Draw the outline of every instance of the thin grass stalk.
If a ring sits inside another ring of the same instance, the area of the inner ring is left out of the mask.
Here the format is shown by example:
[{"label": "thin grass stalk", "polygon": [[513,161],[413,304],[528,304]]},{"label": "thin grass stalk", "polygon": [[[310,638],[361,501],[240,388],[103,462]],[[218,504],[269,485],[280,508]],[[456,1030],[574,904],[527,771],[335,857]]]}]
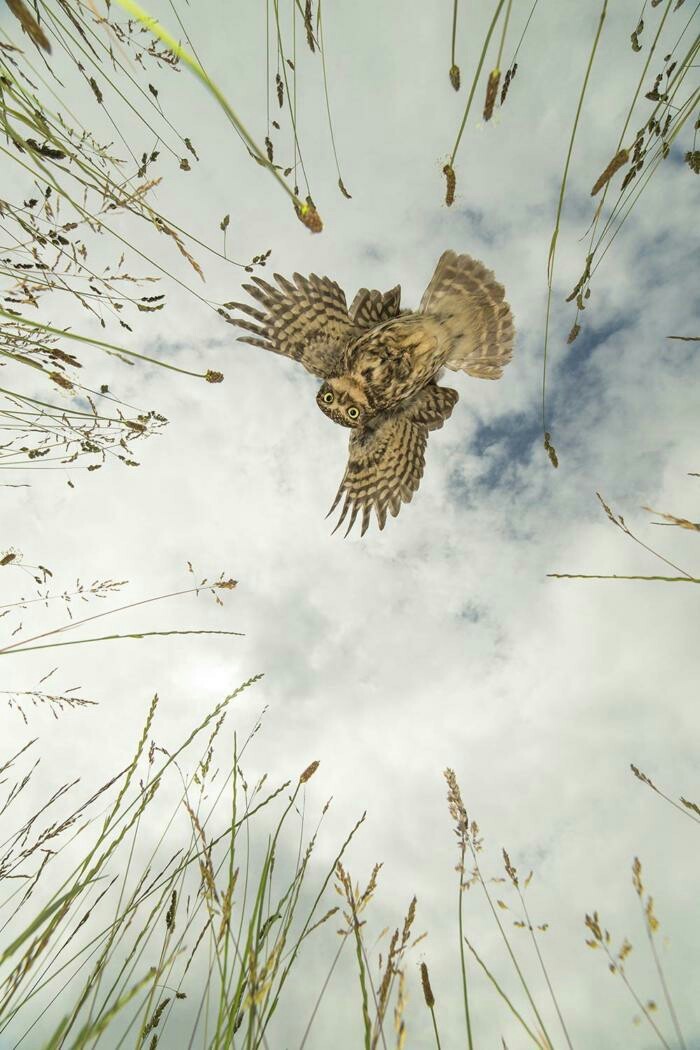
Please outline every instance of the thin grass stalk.
[{"label": "thin grass stalk", "polygon": [[688,577],[689,576],[674,577],[655,575],[644,576],[642,575],[629,575],[615,574],[607,575],[585,574],[553,573],[548,573],[547,577],[563,579],[595,579],[618,580],[641,580],[646,581],[681,582],[699,584],[700,578]]},{"label": "thin grass stalk", "polygon": [[[166,369],[199,378],[207,379],[207,374],[193,372],[154,358],[127,349],[121,346],[105,342],[91,337],[81,336],[76,333],[60,329],[22,317],[20,320],[22,325],[66,338],[87,345],[91,345],[104,350],[112,356],[122,356],[142,360]],[[12,321],[18,321],[17,316],[12,314],[0,307],[0,316]]]},{"label": "thin grass stalk", "polygon": [[492,900],[479,866],[477,857],[473,844],[470,839],[470,847],[479,881],[486,897],[493,916],[499,929],[507,950],[527,998],[544,1036],[549,1046],[554,1046],[547,1032],[546,1027],[534,1001],[516,958]]},{"label": "thin grass stalk", "polygon": [[[310,193],[309,186],[298,137],[296,114],[293,96],[293,92],[290,92],[285,55],[282,45],[282,36],[279,19],[279,0],[273,0],[278,43],[278,53],[282,58],[281,66],[284,83],[285,96],[287,101],[293,133],[294,153],[294,171],[296,179],[296,158],[298,153],[307,192]],[[296,195],[296,183],[294,194],[284,183],[285,188],[295,202],[296,207],[299,203],[299,199]]]},{"label": "thin grass stalk", "polygon": [[473,1050],[473,1043],[470,1016],[467,982],[466,963],[464,952],[463,911],[464,875],[465,843],[463,840],[460,847],[461,851],[459,869],[458,919],[460,955],[463,1000],[469,1050]]},{"label": "thin grass stalk", "polygon": [[512,0],[508,0],[508,5],[506,11],[503,27],[500,40],[498,53],[495,68],[500,71],[501,67],[501,61],[511,10]]},{"label": "thin grass stalk", "polygon": [[563,1017],[548,974],[534,931],[527,908],[523,894],[518,883],[516,883],[516,887],[527,923],[529,932],[553,1003],[563,1031],[569,1050],[573,1050],[572,1043]]},{"label": "thin grass stalk", "polygon": [[[667,795],[653,783],[649,777],[637,768],[634,764],[630,764],[630,768],[635,777],[650,788],[661,797],[680,812],[697,824],[700,824],[700,818],[692,813],[687,805],[681,806]],[[682,799],[686,804],[687,800]]]},{"label": "thin grass stalk", "polygon": [[339,164],[333,127],[329,97],[327,78],[326,61],[325,56],[326,52],[323,28],[322,9],[321,0],[319,0],[317,19],[321,56],[324,92],[332,149],[336,166],[339,182],[339,186],[345,197],[349,195],[345,188]]},{"label": "thin grass stalk", "polygon": [[511,69],[516,60],[521,46],[537,6],[539,0],[533,0],[533,3],[521,35],[510,63],[510,67]]},{"label": "thin grass stalk", "polygon": [[336,952],[328,972],[325,977],[319,993],[315,1002],[308,1022],[303,1034],[298,1050],[304,1050],[313,1023],[327,988],[344,947],[348,940],[346,937],[343,937]]},{"label": "thin grass stalk", "polygon": [[364,1033],[364,1046],[365,1050],[370,1050],[371,1044],[371,1024],[369,1014],[368,998],[366,984],[366,974],[363,947],[359,930],[359,923],[354,911],[354,907],[351,903],[353,924],[353,932],[355,941],[356,955],[362,1000],[362,1013]]},{"label": "thin grass stalk", "polygon": [[[136,840],[140,830],[141,822],[140,817],[134,826],[134,833],[132,837],[128,856],[121,882],[121,886],[117,901],[113,923],[115,928],[119,920],[128,877],[130,871],[136,844]],[[104,970],[100,970],[92,991],[92,998],[88,1015],[88,1024],[92,1021],[93,1014],[96,1007],[103,974]],[[150,718],[147,723],[147,731],[150,727]]]},{"label": "thin grass stalk", "polygon": [[[150,637],[162,637],[194,635],[208,635],[243,636],[240,632],[221,630],[191,629],[159,631],[146,631],[137,633],[117,634],[81,639],[77,639],[34,646],[30,646],[12,651],[11,655],[27,652],[77,645],[115,640],[140,640]],[[0,650],[0,655],[6,655],[5,650]]]},{"label": "thin grass stalk", "polygon": [[266,1016],[261,1032],[261,1039],[264,1034],[268,1024],[277,1007],[282,988],[295,961],[302,942],[308,930],[321,898],[335,872],[338,863],[342,858],[350,842],[366,818],[365,811],[349,833],[340,848],[315,898],[297,941],[291,953],[289,961],[282,972],[274,999]]},{"label": "thin grass stalk", "polygon": [[538,1048],[542,1049],[541,1043],[538,1037],[534,1034],[525,1021],[501,987],[500,985],[478,954],[476,950],[467,937],[465,935],[464,939],[467,945],[484,972],[491,982],[498,993],[507,1005],[522,1027]]},{"label": "thin grass stalk", "polygon": [[181,597],[188,594],[197,593],[204,588],[200,587],[185,588],[179,591],[153,597],[136,602],[128,603],[118,607],[77,620],[72,620],[67,624],[13,643],[0,649],[0,656],[29,643],[58,634],[62,634],[81,626],[94,620],[170,598]]},{"label": "thin grass stalk", "polygon": [[[235,858],[236,819],[237,807],[237,769],[238,765],[237,736],[234,731],[233,748],[233,759],[231,776],[232,790],[231,817],[231,833],[229,838],[228,861],[228,885],[232,885]],[[229,918],[224,947],[224,959],[223,964],[225,980],[222,984],[222,994],[220,1000],[215,1037],[215,1045],[217,1045],[224,1021],[225,1013],[230,1017],[231,1012],[228,1002],[228,985],[230,938],[230,920]]]},{"label": "thin grass stalk", "polygon": [[669,1011],[681,1050],[687,1050],[686,1045],[665,978],[654,940],[654,932],[658,927],[658,921],[653,912],[653,902],[651,896],[648,895],[646,907],[643,900],[644,888],[641,877],[642,867],[638,857],[635,857],[632,867],[633,876],[632,881],[638,899],[646,934]]},{"label": "thin grass stalk", "polygon": [[560,191],[554,229],[550,245],[547,264],[547,273],[548,289],[545,324],[542,387],[542,420],[543,434],[547,435],[546,414],[546,375],[548,340],[553,277],[556,247],[569,168],[578,124],[591,70],[601,34],[607,10],[607,4],[608,0],[604,0],[580,95],[570,138]]}]

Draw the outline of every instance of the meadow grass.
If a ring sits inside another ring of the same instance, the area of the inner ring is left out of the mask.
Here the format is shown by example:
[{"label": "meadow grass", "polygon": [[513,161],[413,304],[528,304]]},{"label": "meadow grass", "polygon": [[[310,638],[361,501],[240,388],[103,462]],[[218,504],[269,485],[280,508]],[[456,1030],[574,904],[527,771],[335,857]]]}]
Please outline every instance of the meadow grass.
[{"label": "meadow grass", "polygon": [[[331,864],[318,864],[313,851],[330,802],[323,807],[310,834],[305,830],[305,786],[320,768],[316,759],[284,781],[271,783],[266,773],[249,785],[243,770],[244,757],[261,728],[263,712],[243,741],[232,727],[237,697],[260,681],[257,674],[216,704],[173,751],[156,744],[158,698],[154,696],[129,763],[85,799],[73,804],[77,782],[64,782],[18,826],[11,827],[12,815],[33,777],[34,740],[3,760],[2,845],[0,849],[0,1035],[7,1046],[75,1047],[122,1046],[273,1047],[271,1021],[278,1010],[310,1015],[299,1046],[306,1046],[338,960],[345,946],[355,958],[357,992],[347,985],[342,994],[356,998],[364,1048],[414,1045],[404,1012],[412,988],[421,988],[437,1049],[442,1050],[437,1003],[462,997],[466,1046],[484,1046],[485,1033],[475,1030],[468,1001],[492,988],[528,1044],[543,1049],[578,1045],[559,1004],[541,941],[549,926],[533,919],[526,900],[533,873],[523,878],[503,848],[503,876],[487,875],[482,865],[483,838],[476,822],[468,819],[455,773],[447,768],[448,806],[457,840],[458,911],[453,931],[462,966],[454,987],[433,991],[427,964],[411,954],[427,934],[414,935],[418,902],[413,897],[377,965],[367,940],[367,913],[380,891],[381,864],[375,865],[363,890],[351,877],[344,855],[365,819],[364,813],[339,843]],[[631,878],[659,982],[660,1000],[643,999],[625,967],[633,945],[625,936],[617,949],[597,910],[585,915],[586,943],[602,955],[661,1047],[675,1045],[664,1029],[669,1018],[680,1050],[687,1046],[657,945],[660,923],[653,898],[643,884],[641,861],[634,857]],[[520,992],[514,996],[481,955],[463,926],[465,892],[477,886],[496,925]],[[306,979],[307,1001],[289,1000],[287,979],[318,940],[334,937],[339,945],[319,990]],[[684,798],[679,805],[633,765],[634,777],[698,824],[700,807]],[[523,944],[516,946],[512,928],[527,932],[541,975],[541,985],[525,973]],[[466,951],[476,961],[476,971],[466,966]]]}]

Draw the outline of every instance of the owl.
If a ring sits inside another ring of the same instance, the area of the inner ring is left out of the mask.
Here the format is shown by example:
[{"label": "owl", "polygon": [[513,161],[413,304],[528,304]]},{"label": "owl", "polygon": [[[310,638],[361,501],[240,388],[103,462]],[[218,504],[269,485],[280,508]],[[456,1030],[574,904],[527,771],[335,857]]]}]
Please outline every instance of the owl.
[{"label": "owl", "polygon": [[336,530],[349,515],[346,537],[361,513],[361,536],[367,531],[373,509],[380,529],[384,528],[388,511],[396,517],[402,504],[410,502],[422,479],[428,434],[444,425],[459,398],[457,392],[436,382],[445,368],[486,379],[498,379],[511,358],[515,333],[510,307],[504,299],[504,289],[479,260],[447,250],[441,257],[417,310],[401,310],[399,285],[384,293],[362,288],[348,309],[344,291],[329,277],[293,275],[293,282],[275,273],[276,287],[257,277],[243,286],[257,304],[231,304],[247,316],[234,321],[245,333],[239,340],[296,360],[323,383],[315,396],[318,407],[331,421],[350,429],[348,463],[329,516],[344,497]]}]

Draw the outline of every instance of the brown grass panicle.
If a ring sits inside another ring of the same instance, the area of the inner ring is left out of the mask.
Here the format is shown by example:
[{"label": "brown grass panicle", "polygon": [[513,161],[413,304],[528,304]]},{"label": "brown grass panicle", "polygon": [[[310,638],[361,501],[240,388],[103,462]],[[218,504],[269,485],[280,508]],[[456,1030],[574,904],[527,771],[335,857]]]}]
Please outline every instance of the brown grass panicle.
[{"label": "brown grass panicle", "polygon": [[500,69],[496,68],[490,72],[488,80],[483,115],[485,121],[489,121],[492,117],[495,103],[497,97],[501,74]]},{"label": "brown grass panicle", "polygon": [[500,105],[503,106],[507,97],[509,91],[510,85],[514,79],[517,72],[518,64],[516,60],[506,72],[501,90],[500,101]]},{"label": "brown grass panicle", "polygon": [[[364,935],[366,920],[360,918],[375,895],[381,864],[374,865],[365,890],[361,892],[358,884],[354,882],[340,862],[336,867],[336,892],[345,899],[346,909],[342,910],[346,926],[338,931],[345,941],[352,935],[355,945],[355,955],[360,986],[364,1044],[367,1050],[376,1050],[380,1040],[386,1045],[384,1023],[394,996],[394,1025],[398,1047],[403,1047],[406,1037],[406,1027],[403,1015],[406,1000],[404,987],[405,975],[404,959],[407,952],[424,939],[425,933],[411,940],[416,911],[415,895],[410,902],[400,931],[398,926],[393,930],[385,956],[379,951],[377,967],[378,973],[376,991],[371,959]],[[380,934],[377,943],[381,942],[388,931],[388,927]],[[369,993],[373,996],[371,1007]]]},{"label": "brown grass panicle", "polygon": [[600,190],[629,159],[629,151],[626,149],[621,149],[612,159],[608,165],[595,182],[591,191],[591,196],[595,196]]},{"label": "brown grass panicle", "polygon": [[[602,925],[597,911],[585,915],[585,925],[591,936],[586,939],[587,946],[593,949],[602,950],[607,959],[609,972],[620,977],[634,1002],[664,1048],[671,1050],[654,1017],[658,1010],[657,1001],[648,998],[645,1003],[635,989],[626,971],[626,959],[633,950],[633,945],[626,936],[616,953],[612,947],[612,939],[608,930]],[[654,935],[659,928],[659,922],[654,911],[653,897],[649,896],[644,900],[644,887],[641,876],[641,862],[635,857],[632,866],[632,883],[639,902],[651,952],[667,1006],[681,1050],[687,1050],[678,1018],[670,993],[659,955],[654,940]],[[641,1017],[637,1016],[634,1023],[639,1023]]]},{"label": "brown grass panicle", "polygon": [[448,163],[443,166],[443,172],[446,177],[446,188],[445,203],[449,208],[453,203],[455,198],[456,182],[456,177],[454,169],[451,164]]}]

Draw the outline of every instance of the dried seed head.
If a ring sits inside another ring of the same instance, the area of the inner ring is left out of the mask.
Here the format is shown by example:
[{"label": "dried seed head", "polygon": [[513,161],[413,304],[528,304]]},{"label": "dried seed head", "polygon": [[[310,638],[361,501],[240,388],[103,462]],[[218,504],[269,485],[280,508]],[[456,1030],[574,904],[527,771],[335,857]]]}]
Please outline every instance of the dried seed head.
[{"label": "dried seed head", "polygon": [[318,760],[314,760],[302,773],[299,778],[299,783],[302,784],[307,782],[314,774],[318,768],[320,764]]},{"label": "dried seed head", "polygon": [[628,171],[623,180],[621,187],[621,192],[625,190],[629,184],[636,175],[638,170],[634,167]]},{"label": "dried seed head", "polygon": [[312,0],[306,0],[304,15],[304,24],[307,38],[307,42],[311,51],[315,53],[315,46],[312,25]]},{"label": "dried seed head", "polygon": [[233,590],[237,585],[237,581],[233,579],[229,579],[227,580],[221,580],[216,582],[214,586],[220,589]]},{"label": "dried seed head", "polygon": [[629,159],[629,154],[627,149],[621,149],[610,162],[606,168],[596,181],[591,191],[591,195],[595,196],[600,190],[612,177]]},{"label": "dried seed head", "polygon": [[102,104],[103,98],[102,93],[94,77],[90,77],[89,83],[96,98],[98,103]]},{"label": "dried seed head", "polygon": [[582,327],[577,322],[572,327],[569,334],[567,338],[567,344],[572,344],[577,337]]},{"label": "dried seed head", "polygon": [[24,29],[35,44],[43,49],[48,53],[51,53],[51,46],[43,30],[23,0],[8,0],[8,6],[10,10],[21,23]]},{"label": "dried seed head", "polygon": [[443,173],[445,174],[447,182],[446,190],[445,203],[449,207],[453,204],[455,195],[456,183],[456,177],[453,167],[448,163],[443,168]]},{"label": "dried seed head", "polygon": [[435,1001],[430,982],[427,965],[424,962],[420,964],[421,975],[421,979],[425,1001],[428,1008],[432,1010],[435,1004]]},{"label": "dried seed head", "polygon": [[509,68],[506,72],[501,92],[500,101],[502,107],[507,96],[510,84],[514,76],[515,66],[511,69]]},{"label": "dried seed head", "polygon": [[177,899],[177,891],[173,889],[171,896],[170,904],[166,914],[166,927],[169,933],[173,933],[175,926],[175,914]]},{"label": "dried seed head", "polygon": [[545,432],[544,439],[544,447],[554,468],[558,468],[559,463],[557,454],[555,449],[551,442],[551,436],[549,432]]},{"label": "dried seed head", "polygon": [[696,174],[700,174],[700,149],[686,152],[684,159],[691,169]]},{"label": "dried seed head", "polygon": [[455,772],[448,767],[444,772],[448,787],[447,799],[450,814],[456,825],[455,830],[459,840],[460,848],[465,848],[467,840],[469,824],[468,817],[462,798]]},{"label": "dried seed head", "polygon": [[450,81],[455,91],[459,91],[460,87],[460,71],[459,67],[455,64],[453,64],[450,69],[449,74]]},{"label": "dried seed head", "polygon": [[500,69],[496,68],[490,72],[487,87],[485,104],[483,114],[485,121],[488,121],[492,116],[500,80]]},{"label": "dried seed head", "polygon": [[214,384],[223,382],[224,377],[223,373],[209,369],[206,373],[205,376],[206,381]]},{"label": "dried seed head", "polygon": [[47,374],[56,384],[64,389],[71,391],[73,390],[73,385],[68,378],[61,373],[55,371]]},{"label": "dried seed head", "polygon": [[295,210],[302,223],[313,233],[318,233],[322,231],[323,225],[321,218],[315,207],[308,197],[306,202],[300,206],[295,204]]},{"label": "dried seed head", "polygon": [[503,855],[505,869],[507,874],[516,888],[517,888],[519,884],[516,869],[513,867],[508,854],[504,847],[502,851]]},{"label": "dried seed head", "polygon": [[653,898],[649,895],[645,909],[645,915],[650,933],[654,933],[659,927],[659,922],[653,911]]},{"label": "dried seed head", "polygon": [[598,912],[594,911],[592,916],[587,914],[585,917],[585,926],[591,931],[596,942],[602,942],[603,938],[603,934],[600,926]]}]

